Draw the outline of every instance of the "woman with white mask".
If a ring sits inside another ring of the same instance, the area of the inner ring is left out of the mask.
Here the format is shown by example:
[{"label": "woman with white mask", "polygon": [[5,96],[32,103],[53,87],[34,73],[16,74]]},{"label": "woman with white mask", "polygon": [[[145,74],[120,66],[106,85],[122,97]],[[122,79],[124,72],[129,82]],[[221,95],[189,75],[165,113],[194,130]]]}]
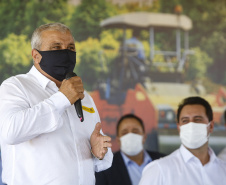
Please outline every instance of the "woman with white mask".
[{"label": "woman with white mask", "polygon": [[153,184],[162,185],[208,185],[225,185],[226,181],[226,163],[221,160],[216,156],[214,152],[208,145],[208,140],[210,135],[213,131],[214,126],[212,109],[209,103],[204,99],[200,97],[188,97],[182,101],[178,108],[177,115],[177,124],[178,130],[180,134],[181,143],[181,147],[168,156],[161,159],[155,161],[151,164],[147,165],[143,172],[141,180],[139,185],[149,185]]},{"label": "woman with white mask", "polygon": [[102,172],[96,173],[96,185],[138,185],[141,177],[142,172],[145,166],[152,161],[161,157],[166,156],[157,152],[151,152],[144,149],[143,146],[146,138],[144,126],[143,121],[138,117],[132,114],[125,115],[118,121],[116,130],[117,134],[117,140],[120,146],[120,151],[116,152],[113,159],[112,167]]}]

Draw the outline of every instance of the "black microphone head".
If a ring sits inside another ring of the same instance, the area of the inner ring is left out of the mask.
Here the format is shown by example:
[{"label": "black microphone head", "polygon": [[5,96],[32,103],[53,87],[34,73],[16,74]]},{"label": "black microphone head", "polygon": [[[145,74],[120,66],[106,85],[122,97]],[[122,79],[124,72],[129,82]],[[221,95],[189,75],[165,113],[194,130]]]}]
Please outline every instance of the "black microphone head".
[{"label": "black microphone head", "polygon": [[66,74],[66,79],[70,79],[72,77],[77,76],[74,72],[70,72]]}]

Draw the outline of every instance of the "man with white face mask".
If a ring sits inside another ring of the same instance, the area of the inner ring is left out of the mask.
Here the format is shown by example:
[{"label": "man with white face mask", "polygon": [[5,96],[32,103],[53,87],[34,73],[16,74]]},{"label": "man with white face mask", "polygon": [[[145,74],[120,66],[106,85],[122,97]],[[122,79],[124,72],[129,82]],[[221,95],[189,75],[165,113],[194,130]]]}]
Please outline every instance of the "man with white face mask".
[{"label": "man with white face mask", "polygon": [[113,159],[112,167],[102,172],[96,173],[96,185],[138,185],[140,180],[143,168],[149,163],[154,160],[164,156],[164,155],[157,152],[152,152],[144,150],[143,145],[146,139],[143,121],[138,117],[132,114],[127,114],[122,117],[118,122],[117,127],[117,140],[120,145],[120,151],[116,152]]},{"label": "man with white face mask", "polygon": [[[219,158],[225,161],[226,161],[226,146],[218,155]],[[225,125],[225,129],[226,127],[226,110],[224,110],[224,114],[223,114]]]},{"label": "man with white face mask", "polygon": [[213,113],[211,107],[207,101],[200,97],[188,97],[182,101],[178,108],[177,115],[177,124],[182,144],[180,148],[168,156],[156,161],[149,165],[144,169],[140,183],[140,185],[149,185],[153,184],[158,185],[224,185],[226,182],[226,163],[221,160],[217,158],[214,152],[208,145],[208,141],[210,134],[213,130],[214,125],[213,118]]}]

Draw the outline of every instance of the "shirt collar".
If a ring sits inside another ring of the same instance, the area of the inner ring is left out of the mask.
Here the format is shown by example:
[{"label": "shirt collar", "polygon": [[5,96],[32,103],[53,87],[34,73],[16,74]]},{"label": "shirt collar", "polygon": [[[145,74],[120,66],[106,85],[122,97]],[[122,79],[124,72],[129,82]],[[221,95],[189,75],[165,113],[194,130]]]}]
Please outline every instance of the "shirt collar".
[{"label": "shirt collar", "polygon": [[[35,66],[32,66],[32,67],[28,73],[29,74],[33,75],[35,77],[39,83],[43,88],[44,89],[46,89],[47,85],[52,82],[51,80],[46,77],[37,70]],[[55,84],[54,81],[53,83]]]},{"label": "shirt collar", "polygon": [[[180,152],[184,161],[187,163],[190,159],[195,158],[196,158],[188,149],[183,146],[185,145],[181,145],[179,151],[180,149]],[[211,148],[209,146],[208,148],[208,152],[210,156],[209,164],[210,163],[211,163],[215,161],[216,159],[217,161],[217,158],[215,154]]]},{"label": "shirt collar", "polygon": [[[143,149],[144,155],[144,160],[142,164],[141,165],[145,164],[145,165],[151,162],[152,160],[148,153],[144,150]],[[127,166],[131,163],[134,163],[134,161],[133,161],[129,158],[121,151],[120,152],[121,154],[126,166]]]},{"label": "shirt collar", "polygon": [[218,159],[215,154],[213,150],[211,150],[213,149],[209,147],[208,150],[210,157],[210,161],[208,162],[212,162],[211,163],[215,161],[215,160],[218,161]]},{"label": "shirt collar", "polygon": [[144,150],[144,160],[143,164],[147,164],[151,162],[152,160],[152,159],[148,153]]}]

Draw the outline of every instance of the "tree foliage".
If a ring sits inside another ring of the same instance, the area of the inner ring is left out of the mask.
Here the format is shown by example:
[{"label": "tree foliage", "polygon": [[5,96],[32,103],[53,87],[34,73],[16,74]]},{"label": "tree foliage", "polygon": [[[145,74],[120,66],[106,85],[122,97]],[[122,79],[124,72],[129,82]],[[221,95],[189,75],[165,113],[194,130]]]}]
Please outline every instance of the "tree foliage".
[{"label": "tree foliage", "polygon": [[[15,0],[1,0],[0,3],[0,42],[0,50],[1,64],[0,62],[1,81],[10,76],[20,73],[27,72],[28,68],[31,64],[32,59],[31,57],[31,53],[30,38],[34,29],[42,24],[53,22],[67,22],[71,11],[68,4],[67,5],[67,0],[25,0],[21,1]],[[68,14],[68,10],[70,10]]]},{"label": "tree foliage", "polygon": [[[0,3],[0,52],[1,60],[0,67],[1,73],[5,78],[14,74],[23,72],[31,63],[30,48],[29,44],[31,35],[35,28],[42,24],[52,22],[61,22],[71,27],[76,40],[81,42],[76,43],[78,54],[78,73],[84,77],[84,81],[88,82],[91,87],[93,82],[102,75],[107,75],[109,71],[108,67],[117,55],[123,35],[121,30],[102,30],[99,23],[104,19],[111,16],[119,14],[137,11],[157,12],[168,13],[174,13],[175,6],[179,4],[183,6],[183,13],[193,20],[193,27],[189,34],[190,36],[190,46],[195,48],[195,55],[191,56],[188,65],[186,76],[188,80],[201,77],[197,74],[205,75],[212,80],[218,83],[226,84],[226,77],[225,73],[226,67],[225,63],[226,53],[226,39],[225,35],[226,29],[226,23],[225,19],[226,13],[226,4],[225,0],[214,1],[210,0],[202,1],[204,0],[174,0],[170,1],[158,0],[153,1],[153,4],[149,6],[141,6],[135,2],[120,6],[114,5],[105,0],[82,0],[80,5],[76,7],[68,4],[66,0],[25,0],[21,1],[15,0],[1,0]],[[169,37],[169,33],[157,33],[155,39],[156,43],[155,47],[160,49],[175,50],[175,36]],[[146,56],[149,57],[150,51],[148,42],[149,34],[145,30],[141,40],[144,44]],[[163,61],[163,58],[155,58],[156,61]],[[87,73],[90,69],[91,73]]]},{"label": "tree foliage", "polygon": [[30,37],[35,28],[36,28],[41,25],[44,24],[52,22],[59,22],[64,23],[67,21],[66,18],[68,14],[69,10],[69,7],[67,3],[67,0],[45,0],[47,1],[41,0],[33,0],[28,3],[27,2],[26,7],[24,19],[25,25],[22,34],[26,34]]},{"label": "tree foliage", "polygon": [[100,43],[97,39],[89,38],[87,40],[79,43],[76,43],[77,53],[77,63],[75,69],[76,73],[83,79],[85,87],[89,90],[92,89],[92,85],[96,82],[97,78],[101,72],[102,72],[100,63],[98,53],[101,49],[101,47]]},{"label": "tree foliage", "polygon": [[104,19],[111,16],[116,14],[116,12],[113,6],[106,1],[104,0],[82,0],[80,6],[79,4],[76,8],[71,20],[70,26],[74,35],[75,35],[75,38],[77,41],[81,41],[85,40],[89,37],[95,38],[99,38],[99,36],[101,32],[100,22]]},{"label": "tree foliage", "polygon": [[1,21],[0,28],[1,32],[0,33],[0,39],[5,38],[9,33],[22,34],[28,35],[29,39],[35,28],[43,24],[51,22],[61,22],[63,23],[67,21],[67,14],[69,7],[66,0],[24,0],[20,1],[16,0],[0,0],[0,23]]},{"label": "tree foliage", "polygon": [[151,5],[144,2],[143,3],[137,2],[130,2],[129,4],[129,2],[123,5],[116,5],[117,14],[127,13],[130,12],[137,12],[141,11],[150,12],[158,12],[160,8],[159,3],[159,1],[158,0],[154,0]]},{"label": "tree foliage", "polygon": [[192,56],[191,54],[187,63],[185,74],[186,80],[190,80],[191,81],[199,79],[204,79],[204,78],[207,74],[207,68],[212,64],[213,60],[203,51],[198,47],[194,48],[191,49],[195,52],[194,53]]},{"label": "tree foliage", "polygon": [[0,67],[0,80],[2,81],[7,78],[13,75],[15,75],[22,72],[27,72],[29,66],[30,67],[32,63],[32,60],[30,52],[30,44],[27,40],[26,36],[22,35],[18,36],[14,34],[9,34],[6,38],[0,41],[0,56],[1,60]]},{"label": "tree foliage", "polygon": [[111,68],[110,67],[115,58],[118,54],[119,44],[120,44],[117,40],[113,38],[112,34],[107,31],[101,34],[101,38],[100,40],[93,38],[89,37],[87,40],[80,42],[76,42],[77,58],[77,63],[75,69],[76,73],[82,78],[84,83],[87,90],[92,90],[98,81],[98,79],[103,79],[111,72]]},{"label": "tree foliage", "polygon": [[190,17],[193,22],[193,27],[190,33],[190,47],[200,47],[202,51],[205,51],[212,58],[214,62],[209,66],[207,76],[211,79],[218,83],[226,84],[226,79],[225,73],[226,67],[225,63],[226,53],[221,51],[226,51],[225,39],[226,23],[225,19],[226,13],[226,0],[211,1],[213,0],[189,0],[191,1],[183,0],[178,0],[168,1],[160,0],[160,10],[164,13],[174,13],[174,7],[178,4],[182,5],[183,9],[182,13]]}]

